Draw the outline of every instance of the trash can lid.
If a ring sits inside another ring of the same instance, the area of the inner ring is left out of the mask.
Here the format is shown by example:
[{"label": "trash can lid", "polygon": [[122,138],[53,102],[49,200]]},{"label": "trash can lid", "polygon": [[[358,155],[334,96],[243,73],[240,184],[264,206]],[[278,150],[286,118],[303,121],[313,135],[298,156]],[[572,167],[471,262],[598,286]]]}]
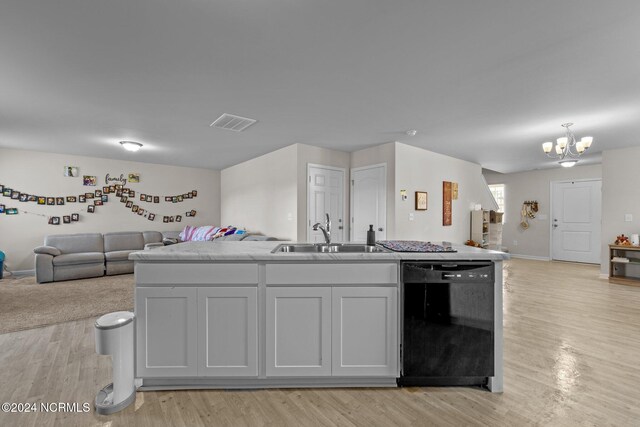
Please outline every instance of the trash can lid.
[{"label": "trash can lid", "polygon": [[126,311],[122,311],[118,312],[114,312],[106,314],[97,319],[95,323],[96,328],[105,330],[108,329],[112,329],[120,327],[132,322],[135,317],[134,313]]}]

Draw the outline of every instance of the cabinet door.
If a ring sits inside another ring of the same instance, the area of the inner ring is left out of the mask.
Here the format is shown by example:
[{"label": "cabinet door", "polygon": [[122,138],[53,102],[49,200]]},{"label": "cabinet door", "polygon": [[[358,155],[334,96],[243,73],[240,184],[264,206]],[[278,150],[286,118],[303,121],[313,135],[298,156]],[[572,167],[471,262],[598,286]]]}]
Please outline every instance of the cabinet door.
[{"label": "cabinet door", "polygon": [[333,326],[332,341],[333,354],[332,365],[332,375],[337,376],[373,376],[398,377],[397,287],[334,287],[332,293]]},{"label": "cabinet door", "polygon": [[197,372],[197,348],[196,333],[197,310],[196,287],[142,287],[136,289],[136,319],[137,329],[136,344],[137,353],[136,376],[145,378],[158,377],[195,376]]},{"label": "cabinet door", "polygon": [[266,376],[331,376],[331,287],[274,287],[266,289]]},{"label": "cabinet door", "polygon": [[213,287],[211,288],[198,288],[198,340],[199,344],[198,355],[198,374],[202,376],[258,376],[257,349],[257,287]]}]

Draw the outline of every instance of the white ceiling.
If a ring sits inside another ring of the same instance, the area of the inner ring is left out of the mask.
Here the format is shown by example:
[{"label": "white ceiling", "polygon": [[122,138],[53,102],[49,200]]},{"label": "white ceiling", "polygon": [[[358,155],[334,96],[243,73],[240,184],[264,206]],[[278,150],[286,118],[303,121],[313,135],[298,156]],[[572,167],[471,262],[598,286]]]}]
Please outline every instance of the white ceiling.
[{"label": "white ceiling", "polygon": [[[573,121],[576,136],[594,135],[593,153],[581,162],[598,162],[600,151],[640,144],[640,1],[564,0],[509,1],[499,0],[346,0],[333,2],[305,0],[1,0],[0,5],[0,147],[6,147],[219,169],[294,143],[351,151],[395,140],[481,164],[486,168],[506,173],[556,165],[542,155],[541,142],[562,136],[561,122]],[[223,112],[260,120],[242,134],[208,127]],[[138,141],[146,145],[139,153],[124,152],[117,142],[123,139]],[[416,137],[405,136],[405,129],[418,129]]]}]

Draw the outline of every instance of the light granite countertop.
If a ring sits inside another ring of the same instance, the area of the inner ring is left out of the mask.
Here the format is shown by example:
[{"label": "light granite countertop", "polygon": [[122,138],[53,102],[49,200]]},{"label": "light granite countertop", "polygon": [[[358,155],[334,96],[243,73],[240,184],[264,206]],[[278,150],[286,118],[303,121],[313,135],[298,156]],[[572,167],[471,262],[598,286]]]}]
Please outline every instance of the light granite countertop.
[{"label": "light granite countertop", "polygon": [[292,244],[293,242],[272,241],[230,242],[188,242],[131,253],[128,259],[140,262],[172,262],[241,261],[278,261],[293,262],[316,261],[388,261],[411,260],[481,260],[502,261],[510,258],[509,254],[501,252],[481,249],[460,245],[451,245],[458,252],[452,253],[383,252],[375,253],[270,253],[279,244]]}]

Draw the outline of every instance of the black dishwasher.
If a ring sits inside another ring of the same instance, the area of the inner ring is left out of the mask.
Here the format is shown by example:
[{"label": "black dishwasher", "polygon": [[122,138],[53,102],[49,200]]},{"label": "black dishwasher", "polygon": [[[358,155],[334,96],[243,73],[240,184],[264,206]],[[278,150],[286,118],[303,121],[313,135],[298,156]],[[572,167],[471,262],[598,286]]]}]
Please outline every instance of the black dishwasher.
[{"label": "black dishwasher", "polygon": [[488,378],[494,375],[494,264],[488,261],[440,262],[405,261],[402,265],[402,298],[403,326],[401,354],[402,358],[401,376],[398,380],[399,386],[450,385],[486,385]]}]

